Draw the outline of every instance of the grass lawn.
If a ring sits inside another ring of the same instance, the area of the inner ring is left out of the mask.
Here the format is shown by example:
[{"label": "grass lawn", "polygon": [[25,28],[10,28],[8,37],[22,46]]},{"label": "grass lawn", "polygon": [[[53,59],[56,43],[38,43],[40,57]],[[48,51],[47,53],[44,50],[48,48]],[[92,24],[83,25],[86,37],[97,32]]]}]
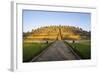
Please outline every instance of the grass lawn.
[{"label": "grass lawn", "polygon": [[33,58],[40,53],[45,49],[46,49],[46,46],[47,48],[49,44],[43,43],[25,43],[24,41],[23,46],[23,62],[29,62],[29,61],[33,59],[31,58]]},{"label": "grass lawn", "polygon": [[78,43],[69,43],[73,49],[77,54],[81,56],[82,59],[90,59],[91,57],[91,44],[89,40],[83,40],[85,41],[81,41]]}]

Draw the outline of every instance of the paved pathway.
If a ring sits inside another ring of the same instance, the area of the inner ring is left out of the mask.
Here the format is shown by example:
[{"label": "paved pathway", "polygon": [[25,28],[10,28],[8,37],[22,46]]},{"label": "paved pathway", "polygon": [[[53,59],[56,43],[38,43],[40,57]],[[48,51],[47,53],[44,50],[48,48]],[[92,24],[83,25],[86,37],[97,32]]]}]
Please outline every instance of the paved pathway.
[{"label": "paved pathway", "polygon": [[36,58],[31,61],[37,61],[35,62],[42,61],[55,61],[68,60],[76,60],[81,58],[74,52],[73,54],[72,49],[65,45],[63,41],[56,41],[56,42],[52,44],[52,45],[47,48],[47,50],[46,50],[42,53]]}]

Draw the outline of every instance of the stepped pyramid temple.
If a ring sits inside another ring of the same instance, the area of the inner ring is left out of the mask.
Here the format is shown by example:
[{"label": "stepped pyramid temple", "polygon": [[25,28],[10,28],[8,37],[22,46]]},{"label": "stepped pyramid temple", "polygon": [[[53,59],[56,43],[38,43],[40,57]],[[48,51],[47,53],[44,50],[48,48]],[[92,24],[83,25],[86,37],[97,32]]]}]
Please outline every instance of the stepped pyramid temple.
[{"label": "stepped pyramid temple", "polygon": [[81,39],[81,35],[84,35],[82,34],[83,30],[82,29],[77,27],[71,26],[62,26],[58,25],[60,26],[47,26],[35,29],[36,30],[33,29],[32,31],[25,34],[23,34],[24,40],[27,42],[39,41],[52,40],[77,40]]}]

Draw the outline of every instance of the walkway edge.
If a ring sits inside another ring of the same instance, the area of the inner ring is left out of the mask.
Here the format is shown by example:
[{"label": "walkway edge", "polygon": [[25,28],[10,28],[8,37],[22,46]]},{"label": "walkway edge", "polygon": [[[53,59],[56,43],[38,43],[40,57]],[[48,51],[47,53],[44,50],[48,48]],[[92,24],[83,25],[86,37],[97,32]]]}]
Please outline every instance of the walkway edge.
[{"label": "walkway edge", "polygon": [[[49,49],[46,47],[48,49],[44,49],[40,54],[33,58],[30,62],[35,62],[35,60],[43,54]],[[54,43],[55,41],[51,43],[48,47]]]},{"label": "walkway edge", "polygon": [[64,45],[68,45],[68,46],[73,54],[74,54],[76,58],[80,60],[82,58],[76,53],[75,52],[72,48],[71,45],[70,46],[67,42],[63,41],[67,44]]}]

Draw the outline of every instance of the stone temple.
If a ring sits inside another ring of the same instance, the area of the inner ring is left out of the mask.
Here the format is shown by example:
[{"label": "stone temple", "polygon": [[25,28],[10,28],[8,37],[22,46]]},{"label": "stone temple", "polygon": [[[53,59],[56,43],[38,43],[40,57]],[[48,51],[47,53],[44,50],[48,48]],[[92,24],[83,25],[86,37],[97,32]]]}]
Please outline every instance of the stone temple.
[{"label": "stone temple", "polygon": [[24,37],[24,40],[28,42],[37,41],[51,40],[77,40],[81,39],[79,33],[80,35],[81,31],[79,28],[67,26],[50,26],[46,27],[42,27],[35,30],[32,30],[29,35],[28,35]]}]

